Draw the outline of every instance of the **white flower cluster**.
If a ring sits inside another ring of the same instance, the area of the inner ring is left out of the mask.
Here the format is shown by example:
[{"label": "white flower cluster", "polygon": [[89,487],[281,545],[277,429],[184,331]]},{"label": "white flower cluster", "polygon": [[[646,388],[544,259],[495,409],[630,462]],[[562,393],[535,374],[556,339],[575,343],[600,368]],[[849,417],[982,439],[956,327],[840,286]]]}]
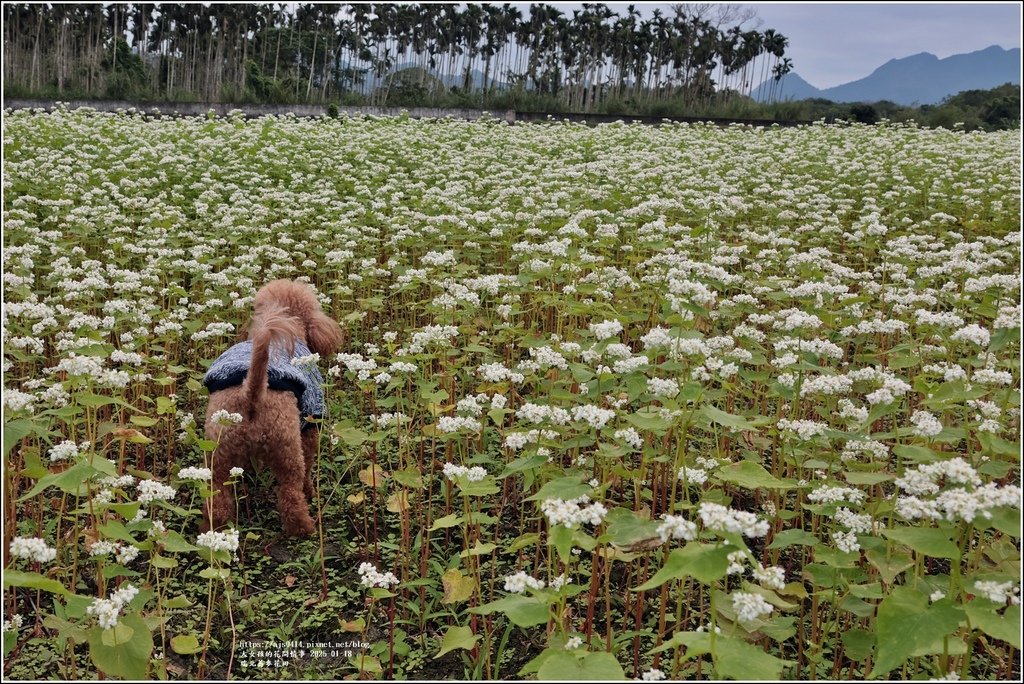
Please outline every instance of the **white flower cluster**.
[{"label": "white flower cluster", "polygon": [[600,341],[613,337],[621,333],[623,329],[622,324],[616,320],[606,320],[600,323],[591,323],[588,330]]},{"label": "white flower cluster", "polygon": [[667,679],[667,674],[661,670],[656,668],[653,668],[642,673],[641,678],[642,681],[659,681]]},{"label": "white flower cluster", "polygon": [[320,355],[314,352],[308,355],[298,357],[294,357],[290,360],[290,364],[299,368],[303,369],[316,366],[320,360]]},{"label": "white flower cluster", "polygon": [[509,592],[518,594],[524,592],[528,589],[541,590],[546,586],[544,581],[533,577],[522,571],[504,577],[504,589]]},{"label": "white flower cluster", "polygon": [[215,424],[224,426],[228,426],[240,423],[243,419],[242,415],[238,413],[230,412],[224,409],[221,409],[214,412],[211,416],[211,421]]},{"label": "white flower cluster", "polygon": [[600,525],[608,511],[606,507],[600,502],[590,503],[590,496],[584,495],[573,499],[568,500],[558,499],[549,499],[541,501],[540,506],[542,511],[546,516],[550,526],[563,525],[571,529],[581,524],[588,524],[594,526]]},{"label": "white flower cluster", "polygon": [[443,416],[438,419],[437,428],[440,432],[447,434],[455,433],[463,430],[471,432],[480,432],[483,427],[480,421],[469,417],[461,416]]},{"label": "white flower cluster", "polygon": [[1004,604],[1009,603],[1013,605],[1020,605],[1020,587],[1013,581],[1000,582],[994,581],[975,581],[973,587],[976,593],[997,604]]},{"label": "white flower cluster", "polygon": [[572,584],[572,579],[568,577],[563,573],[553,579],[550,584],[551,588],[556,591],[560,591],[562,587],[568,584]]},{"label": "white flower cluster", "polygon": [[811,492],[807,494],[807,499],[813,503],[818,503],[823,504],[844,502],[857,505],[862,504],[866,497],[866,493],[860,490],[848,487],[826,485],[822,485]]},{"label": "white flower cluster", "polygon": [[138,491],[137,500],[143,504],[148,504],[156,500],[170,500],[175,496],[176,490],[172,487],[161,483],[155,480],[140,480],[137,487]]},{"label": "white flower cluster", "polygon": [[[1016,485],[1001,486],[996,483],[983,484],[978,472],[960,456],[950,459],[922,465],[905,471],[903,476],[895,481],[897,485],[908,496],[900,496],[896,503],[896,511],[907,521],[922,519],[972,522],[976,517],[991,518],[991,510],[1003,506],[1021,508],[1021,488]],[[920,498],[936,495],[933,499]]]},{"label": "white flower cluster", "polygon": [[914,434],[925,437],[932,437],[939,434],[943,428],[942,424],[935,416],[928,412],[924,411],[915,411],[911,417],[910,421],[914,426],[913,430]]},{"label": "white flower cluster", "polygon": [[700,504],[698,511],[699,516],[704,527],[710,530],[738,533],[751,538],[766,536],[770,528],[768,521],[760,521],[755,514],[743,511],[737,511],[715,503],[704,502]]},{"label": "white flower cluster", "polygon": [[824,435],[828,429],[828,425],[824,423],[807,420],[791,420],[783,418],[778,421],[777,425],[780,430],[789,430],[797,433],[800,439],[807,441],[816,436]]},{"label": "white flower cluster", "polygon": [[369,416],[370,423],[379,428],[385,429],[394,424],[401,424],[408,421],[409,417],[403,413],[398,412],[392,413],[382,413],[378,415],[373,415]]},{"label": "white flower cluster", "polygon": [[464,477],[471,482],[482,481],[487,475],[486,469],[480,466],[475,466],[471,468],[451,463],[445,463],[443,470],[444,475],[450,480],[454,480],[458,477]]},{"label": "white flower cluster", "polygon": [[755,580],[764,586],[772,589],[781,590],[785,588],[785,569],[778,566],[770,566],[766,567],[760,564],[757,567],[752,569],[752,573]]},{"label": "white flower cluster", "polygon": [[832,533],[832,537],[838,549],[847,553],[852,553],[860,550],[860,546],[859,541],[855,533],[851,532],[836,531]]},{"label": "white flower cluster", "polygon": [[869,439],[851,440],[846,443],[840,458],[845,462],[856,459],[858,454],[868,454],[870,458],[885,461],[889,458],[889,447],[883,443]]},{"label": "white flower cluster", "polygon": [[525,382],[525,377],[523,373],[512,371],[499,363],[479,365],[477,371],[485,381],[495,383],[501,382],[507,380],[515,384],[519,384]]},{"label": "white flower cluster", "polygon": [[70,440],[66,440],[51,448],[48,453],[51,462],[57,462],[75,459],[81,452],[90,449],[90,444],[88,441],[81,446]]},{"label": "white flower cluster", "polygon": [[212,481],[212,472],[210,468],[200,467],[184,467],[178,471],[177,476],[182,479],[191,480]]},{"label": "white flower cluster", "polygon": [[678,479],[690,485],[701,485],[705,484],[708,478],[708,474],[706,470],[699,468],[691,468],[683,466],[678,469],[677,475]]},{"label": "white flower cluster", "polygon": [[360,581],[363,586],[368,587],[387,588],[391,586],[399,584],[399,580],[392,572],[380,573],[372,563],[365,562],[359,565],[357,572],[360,576]]},{"label": "white flower cluster", "polygon": [[614,438],[625,442],[635,449],[639,449],[643,447],[644,441],[642,437],[636,429],[632,427],[618,430],[614,431]]},{"label": "white flower cluster", "polygon": [[570,420],[571,414],[565,408],[529,403],[524,403],[516,412],[516,417],[530,423],[535,424],[547,421],[559,425],[566,425]]},{"label": "white flower cluster", "polygon": [[840,507],[832,518],[840,525],[855,533],[867,534],[872,533],[874,525],[870,515],[854,513],[845,507]]},{"label": "white flower cluster", "polygon": [[671,379],[651,378],[647,382],[647,388],[649,393],[656,397],[673,398],[680,393],[679,386],[677,381]]},{"label": "white flower cluster", "polygon": [[424,328],[420,331],[414,333],[407,350],[399,350],[399,355],[410,354],[417,354],[422,352],[429,346],[435,346],[441,344],[450,344],[450,339],[459,336],[458,329],[454,326],[446,326],[432,325]]},{"label": "white flower cluster", "polygon": [[545,429],[540,430],[535,429],[524,432],[510,432],[506,434],[503,444],[506,448],[512,449],[514,451],[519,451],[529,444],[536,444],[542,437],[551,440],[555,439],[559,436],[556,431]]},{"label": "white flower cluster", "polygon": [[959,329],[950,336],[950,339],[958,341],[964,341],[972,343],[980,347],[988,347],[990,340],[990,333],[984,328],[976,324],[972,324]]},{"label": "white flower cluster", "polygon": [[605,409],[592,405],[574,406],[571,412],[574,420],[578,422],[583,422],[598,430],[602,429],[605,425],[615,417],[615,412],[611,410]]},{"label": "white flower cluster", "polygon": [[236,529],[231,529],[225,532],[211,531],[205,532],[199,535],[196,542],[198,546],[209,549],[214,552],[223,551],[234,553],[237,549],[239,545],[239,531]]},{"label": "white flower cluster", "polygon": [[375,360],[371,358],[364,358],[362,354],[356,353],[337,353],[336,360],[340,363],[345,366],[348,371],[355,373],[358,381],[365,381],[369,379],[371,372],[377,368],[377,364]]},{"label": "white flower cluster", "polygon": [[39,563],[46,563],[55,559],[57,554],[56,549],[48,546],[46,542],[41,538],[25,537],[16,536],[10,543],[9,548],[10,555],[16,558],[22,558]]},{"label": "white flower cluster", "polygon": [[571,636],[567,641],[564,647],[565,650],[574,650],[582,647],[584,642],[581,636]]},{"label": "white flower cluster", "polygon": [[126,583],[112,593],[109,599],[96,598],[86,610],[87,614],[95,616],[100,627],[106,629],[115,627],[118,623],[121,611],[140,591],[131,584]]},{"label": "white flower cluster", "polygon": [[773,611],[773,606],[769,603],[759,594],[748,592],[736,591],[731,596],[731,600],[732,606],[740,622],[751,622],[769,614]]},{"label": "white flower cluster", "polygon": [[661,517],[663,521],[658,527],[656,531],[664,544],[670,539],[683,539],[687,541],[694,541],[697,537],[697,526],[682,516],[678,516],[664,513]]},{"label": "white flower cluster", "polygon": [[903,477],[896,479],[895,484],[909,494],[917,495],[937,493],[940,488],[938,482],[943,479],[951,483],[966,484],[980,486],[982,482],[980,477],[972,465],[961,457],[954,458],[921,465],[905,471]]}]

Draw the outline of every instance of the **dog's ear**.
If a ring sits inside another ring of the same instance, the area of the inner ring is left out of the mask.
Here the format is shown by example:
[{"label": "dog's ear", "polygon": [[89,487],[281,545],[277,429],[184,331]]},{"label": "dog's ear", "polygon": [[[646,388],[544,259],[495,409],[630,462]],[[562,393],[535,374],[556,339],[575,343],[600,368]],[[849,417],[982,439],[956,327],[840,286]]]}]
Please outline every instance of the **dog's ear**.
[{"label": "dog's ear", "polygon": [[307,340],[310,350],[323,356],[327,356],[336,352],[342,342],[342,333],[338,323],[321,312],[313,316],[307,327]]}]

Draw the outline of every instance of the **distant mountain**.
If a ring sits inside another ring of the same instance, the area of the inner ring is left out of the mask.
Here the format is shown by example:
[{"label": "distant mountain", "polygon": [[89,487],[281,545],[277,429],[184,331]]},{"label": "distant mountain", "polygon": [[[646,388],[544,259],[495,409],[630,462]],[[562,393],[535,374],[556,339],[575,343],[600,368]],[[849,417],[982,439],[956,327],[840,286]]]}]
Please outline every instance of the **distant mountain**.
[{"label": "distant mountain", "polygon": [[1007,83],[1021,84],[1021,48],[1006,50],[998,46],[991,46],[986,49],[970,53],[953,55],[943,59],[926,52],[888,61],[865,78],[830,88],[819,90],[794,73],[786,75],[779,84],[769,80],[759,86],[751,95],[755,100],[762,101],[769,99],[772,87],[775,86],[776,98],[785,100],[823,98],[838,102],[872,102],[887,100],[904,105],[938,104],[946,97],[965,90],[992,88]]}]

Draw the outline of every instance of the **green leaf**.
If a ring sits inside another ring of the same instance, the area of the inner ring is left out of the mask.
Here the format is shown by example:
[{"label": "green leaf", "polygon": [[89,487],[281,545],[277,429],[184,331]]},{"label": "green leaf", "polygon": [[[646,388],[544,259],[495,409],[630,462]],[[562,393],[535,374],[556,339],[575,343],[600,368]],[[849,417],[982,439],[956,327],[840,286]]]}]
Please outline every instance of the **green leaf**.
[{"label": "green leaf", "polygon": [[423,480],[420,472],[414,465],[401,470],[393,471],[391,474],[396,483],[408,488],[419,489],[423,487]]},{"label": "green leaf", "polygon": [[710,634],[707,632],[676,632],[673,637],[647,653],[652,654],[657,653],[680,646],[685,646],[686,650],[682,658],[684,660],[706,654],[710,653]]},{"label": "green leaf", "polygon": [[154,567],[162,569],[170,569],[178,566],[179,565],[178,561],[174,558],[158,555],[151,556],[150,562]]},{"label": "green leaf", "polygon": [[894,445],[891,451],[905,461],[916,464],[921,463],[932,463],[945,457],[929,448],[915,445]]},{"label": "green leaf", "polygon": [[10,454],[15,445],[34,431],[34,425],[30,419],[20,419],[6,423],[3,427],[3,448],[5,457]]},{"label": "green leaf", "polygon": [[621,666],[613,655],[604,651],[576,653],[578,651],[568,651],[556,652],[543,661],[538,671],[538,679],[542,681],[588,681],[592,682],[625,680],[625,674]]},{"label": "green leaf", "polygon": [[135,414],[129,417],[130,423],[143,427],[151,427],[155,425],[159,422],[159,419],[146,416],[139,414]]},{"label": "green leaf", "polygon": [[174,553],[197,551],[200,548],[189,543],[177,532],[169,529],[160,539],[159,543],[162,544],[166,551]]},{"label": "green leaf", "polygon": [[[988,522],[996,529],[1010,536],[1019,538],[1021,533],[1021,512],[1019,508],[1015,508],[1008,506],[1001,506],[991,510],[992,517]],[[976,520],[976,524],[980,522]]]},{"label": "green leaf", "polygon": [[463,518],[457,514],[453,513],[452,514],[436,519],[427,532],[432,532],[441,529],[451,528],[462,524]]},{"label": "green leaf", "polygon": [[516,538],[506,550],[510,554],[527,547],[535,545],[540,541],[540,533],[526,533]]},{"label": "green leaf", "polygon": [[875,630],[877,638],[876,658],[872,673],[872,678],[884,677],[890,671],[898,667],[917,650],[926,647],[936,640],[953,633],[964,616],[963,610],[956,606],[947,598],[928,605],[928,597],[916,590],[905,586],[895,586],[889,596],[882,601],[878,608]]},{"label": "green leaf", "polygon": [[774,536],[772,543],[767,547],[770,549],[784,549],[794,545],[817,546],[820,542],[816,536],[802,529],[797,528],[783,531]]},{"label": "green leaf", "polygon": [[[130,637],[122,641],[118,640],[115,631],[110,629],[105,630],[97,626],[89,630],[88,637],[90,657],[97,668],[108,676],[128,680],[138,680],[147,679],[148,665],[153,649],[152,635],[140,618],[134,614],[121,617],[119,624],[132,631]],[[111,641],[113,636],[114,645],[108,645],[107,641]]]},{"label": "green leaf", "polygon": [[83,644],[87,642],[87,631],[80,626],[60,617],[51,614],[46,616],[43,621],[43,625],[52,630],[59,633],[56,635],[59,640],[69,639],[76,644]]},{"label": "green leaf", "polygon": [[458,626],[451,626],[446,632],[442,640],[440,649],[433,659],[439,658],[449,652],[458,649],[471,650],[480,638],[480,634],[473,634],[470,627]]},{"label": "green leaf", "polygon": [[179,595],[166,600],[164,604],[166,608],[173,609],[186,608],[191,606],[192,602],[184,595]]},{"label": "green leaf", "polygon": [[704,584],[709,585],[725,576],[729,565],[727,557],[732,549],[726,546],[720,546],[691,542],[681,549],[676,549],[671,552],[662,568],[652,578],[636,589],[636,591],[645,591],[660,586],[671,579],[680,579],[689,576]]},{"label": "green leaf", "polygon": [[[71,494],[79,494],[84,493],[89,479],[99,474],[114,474],[113,466],[104,458],[96,457],[93,464],[83,460],[58,473],[50,473],[39,479],[36,483],[28,492],[18,499],[19,502],[30,499],[51,486],[55,486],[62,491]],[[108,467],[113,472],[107,472]]]},{"label": "green leaf", "polygon": [[547,623],[549,618],[549,609],[547,600],[541,596],[528,596],[512,595],[477,607],[471,608],[467,612],[486,615],[498,612],[506,615],[513,624],[520,627],[530,627]]},{"label": "green leaf", "polygon": [[1020,461],[1021,447],[1021,442],[1011,442],[989,433],[977,433],[977,437],[984,451],[1006,456],[1010,456]]},{"label": "green leaf", "polygon": [[342,439],[345,444],[353,447],[361,445],[367,439],[368,435],[365,431],[352,427],[343,427],[335,426],[333,430],[334,434]]},{"label": "green leaf", "polygon": [[568,563],[571,558],[571,550],[575,531],[561,524],[558,524],[549,529],[548,544],[555,547],[559,556],[563,563]]},{"label": "green leaf", "polygon": [[476,587],[476,581],[473,577],[465,575],[457,568],[451,568],[442,575],[442,583],[444,591],[444,595],[441,601],[443,604],[458,603],[466,600],[473,595]]},{"label": "green leaf", "polygon": [[792,662],[767,654],[761,649],[742,640],[730,637],[720,637],[715,640],[713,651],[714,664],[718,675],[722,677],[742,681],[780,680],[783,669]]},{"label": "green leaf", "polygon": [[660,412],[649,409],[644,409],[635,413],[624,416],[625,420],[634,426],[642,430],[650,431],[659,435],[664,434],[672,424],[671,420],[662,416]]},{"label": "green leaf", "polygon": [[226,568],[207,567],[198,572],[200,577],[211,580],[216,579],[226,579],[230,574],[230,570]]},{"label": "green leaf", "polygon": [[516,459],[506,465],[503,471],[498,477],[498,479],[504,479],[516,473],[537,468],[547,463],[547,457],[541,454],[536,454],[532,456],[523,456]]},{"label": "green leaf", "polygon": [[795,487],[795,483],[785,480],[781,480],[773,476],[762,466],[751,461],[741,461],[714,471],[717,478],[722,481],[733,483],[750,490],[769,489],[787,490]]},{"label": "green leaf", "polygon": [[997,613],[995,604],[972,601],[963,606],[972,627],[979,629],[986,634],[996,639],[1003,641],[1017,649],[1021,650],[1021,609],[1019,605],[1012,605],[1006,608],[1002,616]]},{"label": "green leaf", "polygon": [[924,555],[936,558],[958,559],[960,555],[959,550],[950,538],[951,531],[935,528],[902,527],[882,530],[882,534],[888,538],[905,545],[917,552]]},{"label": "green leaf", "polygon": [[908,554],[896,551],[887,554],[884,550],[872,549],[865,552],[867,560],[879,571],[881,578],[887,585],[891,585],[900,574],[914,565],[913,558]]},{"label": "green leaf", "polygon": [[842,641],[844,645],[847,657],[854,661],[864,661],[869,657],[875,644],[875,634],[866,630],[854,628],[843,632],[842,637]]},{"label": "green leaf", "polygon": [[728,413],[710,405],[703,405],[700,410],[708,419],[715,423],[738,430],[756,431],[759,427],[751,422],[746,417]]},{"label": "green leaf", "polygon": [[21,587],[35,589],[57,594],[66,595],[72,593],[58,581],[33,572],[27,572],[15,570],[5,570],[3,574],[3,585],[5,589],[9,587]]},{"label": "green leaf", "polygon": [[189,655],[197,653],[201,650],[200,642],[196,636],[192,635],[178,635],[171,638],[171,647],[174,652],[183,655]]},{"label": "green leaf", "polygon": [[589,485],[582,481],[580,475],[573,475],[553,480],[543,485],[537,493],[525,499],[527,501],[558,499],[568,500],[591,494],[593,490]]},{"label": "green leaf", "polygon": [[606,520],[609,524],[607,532],[608,540],[620,547],[628,547],[636,543],[652,539],[660,539],[657,530],[660,524],[658,521],[652,520],[647,516],[638,514],[631,510],[620,507],[611,510],[606,516]]},{"label": "green leaf", "polygon": [[501,488],[497,485],[495,476],[489,475],[478,481],[470,481],[463,476],[456,478],[458,485],[460,495],[469,497],[476,496],[488,496],[497,493]]},{"label": "green leaf", "polygon": [[127,542],[133,545],[139,543],[131,535],[122,522],[115,520],[110,520],[106,524],[100,525],[98,529],[106,539],[114,539]]}]

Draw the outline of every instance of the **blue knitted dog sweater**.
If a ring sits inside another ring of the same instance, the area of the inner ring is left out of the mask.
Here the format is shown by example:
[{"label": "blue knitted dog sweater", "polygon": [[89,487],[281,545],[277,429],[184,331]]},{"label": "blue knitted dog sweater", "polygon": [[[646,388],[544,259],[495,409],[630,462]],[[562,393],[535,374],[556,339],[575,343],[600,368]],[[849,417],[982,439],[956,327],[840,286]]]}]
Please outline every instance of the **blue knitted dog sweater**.
[{"label": "blue knitted dog sweater", "polygon": [[[301,341],[295,340],[294,353],[290,356],[274,345],[270,347],[268,363],[268,385],[269,389],[291,391],[298,401],[301,416],[303,416],[302,429],[314,426],[305,417],[322,418],[324,409],[323,377],[315,365],[300,367],[291,364],[292,359],[307,356],[312,352]],[[204,377],[203,383],[211,393],[229,387],[240,385],[248,373],[252,352],[252,341],[245,341],[231,347],[213,362]]]}]

